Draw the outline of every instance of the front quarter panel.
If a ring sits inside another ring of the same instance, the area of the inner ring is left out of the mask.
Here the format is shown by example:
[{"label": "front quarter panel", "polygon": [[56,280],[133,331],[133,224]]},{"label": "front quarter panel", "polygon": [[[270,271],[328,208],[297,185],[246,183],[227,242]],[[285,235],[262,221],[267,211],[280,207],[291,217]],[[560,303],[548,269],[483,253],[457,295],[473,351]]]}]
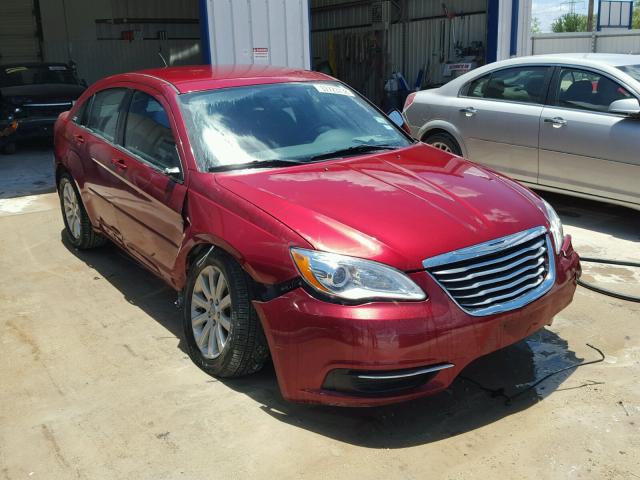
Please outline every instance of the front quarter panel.
[{"label": "front quarter panel", "polygon": [[240,197],[221,187],[215,181],[214,174],[206,174],[192,171],[186,207],[186,224],[188,225],[183,244],[176,263],[174,282],[174,288],[180,289],[184,288],[189,262],[189,253],[199,245],[212,245],[225,251],[235,258],[243,268],[256,282],[267,285],[271,285],[289,280],[298,275],[290,256],[289,247],[313,248],[304,239],[276,219]]}]

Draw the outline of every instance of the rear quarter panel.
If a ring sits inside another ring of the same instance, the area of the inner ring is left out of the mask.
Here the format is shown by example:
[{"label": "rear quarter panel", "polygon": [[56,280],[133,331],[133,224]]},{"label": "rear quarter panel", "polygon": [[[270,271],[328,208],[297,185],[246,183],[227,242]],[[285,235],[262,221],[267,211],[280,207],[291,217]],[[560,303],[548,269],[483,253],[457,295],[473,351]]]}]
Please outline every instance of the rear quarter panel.
[{"label": "rear quarter panel", "polygon": [[460,146],[462,151],[463,156],[467,157],[467,150],[463,137],[455,125],[451,122],[452,114],[452,109],[449,97],[443,95],[440,89],[435,89],[418,92],[413,103],[404,113],[410,128],[412,136],[419,140],[424,141],[429,133],[435,130],[441,130],[446,132],[452,136]]}]

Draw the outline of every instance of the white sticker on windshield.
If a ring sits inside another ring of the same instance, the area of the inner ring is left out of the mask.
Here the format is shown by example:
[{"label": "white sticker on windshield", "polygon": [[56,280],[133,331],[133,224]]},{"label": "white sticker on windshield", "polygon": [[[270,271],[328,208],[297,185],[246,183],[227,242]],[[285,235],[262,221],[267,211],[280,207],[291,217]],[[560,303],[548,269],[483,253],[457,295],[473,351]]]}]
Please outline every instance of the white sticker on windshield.
[{"label": "white sticker on windshield", "polygon": [[354,93],[347,88],[340,85],[315,84],[314,84],[315,89],[322,93],[341,95],[344,95],[353,97]]}]

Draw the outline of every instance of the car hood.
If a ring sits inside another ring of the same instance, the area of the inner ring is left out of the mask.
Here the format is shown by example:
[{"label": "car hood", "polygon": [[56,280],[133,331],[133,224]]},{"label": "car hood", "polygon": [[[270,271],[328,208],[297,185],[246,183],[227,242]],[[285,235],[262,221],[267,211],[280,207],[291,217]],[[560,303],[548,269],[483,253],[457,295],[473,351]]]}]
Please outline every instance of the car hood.
[{"label": "car hood", "polygon": [[228,172],[216,175],[216,180],[220,185],[252,203],[288,226],[319,250],[376,260],[406,271],[422,268],[422,261],[426,258],[494,239],[540,225],[548,226],[539,198],[519,184],[485,168],[422,144],[418,144],[404,149],[342,160],[269,170]]},{"label": "car hood", "polygon": [[12,103],[19,105],[37,102],[40,103],[49,103],[76,100],[85,90],[84,86],[71,84],[37,84],[35,85],[29,85],[2,87],[0,90],[1,99],[6,100],[11,99]]}]

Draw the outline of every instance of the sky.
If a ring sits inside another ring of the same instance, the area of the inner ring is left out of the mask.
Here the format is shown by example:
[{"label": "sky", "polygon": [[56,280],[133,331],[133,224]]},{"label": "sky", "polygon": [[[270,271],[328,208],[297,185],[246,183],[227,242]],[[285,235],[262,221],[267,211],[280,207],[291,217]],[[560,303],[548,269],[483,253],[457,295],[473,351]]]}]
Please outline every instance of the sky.
[{"label": "sky", "polygon": [[[542,32],[551,32],[551,24],[556,18],[570,11],[570,5],[569,1],[561,0],[533,0],[532,17],[536,17],[539,19]],[[588,2],[587,0],[575,0],[575,12],[578,13],[587,14]],[[595,2],[597,9],[597,0]]]}]

